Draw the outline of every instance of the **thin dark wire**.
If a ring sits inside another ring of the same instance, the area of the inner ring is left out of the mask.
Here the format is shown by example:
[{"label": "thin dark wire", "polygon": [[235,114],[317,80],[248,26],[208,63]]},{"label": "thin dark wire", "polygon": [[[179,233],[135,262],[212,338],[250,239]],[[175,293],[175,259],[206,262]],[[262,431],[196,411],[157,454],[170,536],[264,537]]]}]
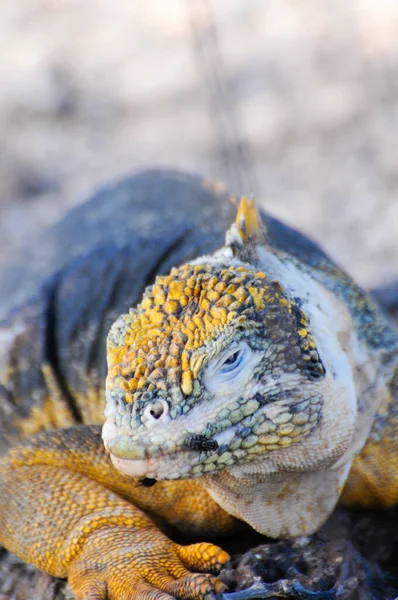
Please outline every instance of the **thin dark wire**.
[{"label": "thin dark wire", "polygon": [[211,5],[208,0],[188,0],[188,11],[192,35],[192,43],[199,70],[201,74],[207,96],[208,107],[216,138],[217,153],[222,176],[234,192],[247,195],[256,194],[258,188],[250,149],[240,130],[232,91],[227,88],[225,75],[226,71],[219,42],[219,37]]}]

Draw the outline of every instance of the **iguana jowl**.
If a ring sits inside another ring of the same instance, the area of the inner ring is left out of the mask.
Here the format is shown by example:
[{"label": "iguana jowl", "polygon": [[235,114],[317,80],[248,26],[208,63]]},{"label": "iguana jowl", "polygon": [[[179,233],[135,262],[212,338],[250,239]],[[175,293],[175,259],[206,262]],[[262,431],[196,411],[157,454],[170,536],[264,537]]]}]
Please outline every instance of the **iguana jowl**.
[{"label": "iguana jowl", "polygon": [[[397,366],[397,337],[381,313],[351,280],[321,254],[313,255],[277,244],[258,216],[252,202],[242,198],[236,221],[227,234],[224,248],[171,269],[146,289],[138,306],[116,320],[109,334],[106,420],[102,435],[111,460],[103,448],[98,427],[81,427],[40,434],[10,451],[1,464],[0,539],[8,548],[49,573],[69,579],[77,598],[139,598],[200,597],[223,586],[212,576],[194,572],[215,572],[229,557],[211,543],[182,547],[168,540],[155,526],[151,518],[204,535],[230,531],[239,519],[273,538],[306,535],[318,529],[333,509],[348,477],[343,497],[347,503],[388,506],[397,502],[396,425],[391,385]],[[189,436],[214,442],[203,452],[186,444]],[[152,487],[138,486],[130,477],[158,481]]]}]

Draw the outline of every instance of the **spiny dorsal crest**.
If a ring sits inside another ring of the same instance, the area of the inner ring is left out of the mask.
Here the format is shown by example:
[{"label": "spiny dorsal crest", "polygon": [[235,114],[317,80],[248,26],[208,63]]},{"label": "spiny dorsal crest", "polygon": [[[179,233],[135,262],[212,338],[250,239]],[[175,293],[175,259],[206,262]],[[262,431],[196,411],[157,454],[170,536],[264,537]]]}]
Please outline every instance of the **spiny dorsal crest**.
[{"label": "spiny dorsal crest", "polygon": [[226,245],[231,248],[233,255],[244,261],[253,262],[256,258],[257,253],[256,248],[257,245],[265,242],[265,227],[259,214],[255,202],[253,198],[249,199],[243,195],[240,201],[235,222],[226,233]]}]

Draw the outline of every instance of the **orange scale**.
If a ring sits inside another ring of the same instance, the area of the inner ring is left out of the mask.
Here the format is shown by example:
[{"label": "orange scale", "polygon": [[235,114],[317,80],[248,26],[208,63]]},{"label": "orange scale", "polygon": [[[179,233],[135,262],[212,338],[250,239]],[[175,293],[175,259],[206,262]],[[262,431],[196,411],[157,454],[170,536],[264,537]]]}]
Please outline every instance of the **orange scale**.
[{"label": "orange scale", "polygon": [[181,388],[183,392],[185,395],[189,395],[192,393],[193,389],[193,384],[192,373],[189,371],[184,371],[182,374],[182,379]]},{"label": "orange scale", "polygon": [[114,365],[112,362],[112,367],[111,371],[114,377],[122,374],[122,369],[120,365],[119,367],[119,363],[115,363]]},{"label": "orange scale", "polygon": [[166,361],[166,365],[164,365],[168,368],[174,368],[178,367],[178,361],[176,358],[169,356],[168,357]]},{"label": "orange scale", "polygon": [[232,295],[236,292],[237,288],[237,286],[233,284],[229,284],[227,288],[226,286],[225,293]]},{"label": "orange scale", "polygon": [[161,306],[162,305],[163,305],[166,299],[166,297],[163,291],[158,293],[157,293],[154,299],[155,305]]},{"label": "orange scale", "polygon": [[[160,369],[154,369],[150,374],[151,379],[155,381],[159,380],[164,378],[164,369],[162,368],[158,368]],[[149,377],[149,374],[148,375]]]},{"label": "orange scale", "polygon": [[236,299],[237,300],[242,303],[246,300],[248,296],[247,293],[242,286],[240,287],[239,287],[233,295]]},{"label": "orange scale", "polygon": [[175,343],[179,346],[184,344],[186,340],[187,336],[188,335],[184,332],[184,328],[182,325],[181,328],[182,329],[173,331],[173,339]]},{"label": "orange scale", "polygon": [[191,330],[187,328],[189,327],[182,326],[181,328],[181,332],[184,336],[184,339],[181,339],[181,337],[179,337],[178,342],[183,343],[185,343],[186,339],[191,335]]},{"label": "orange scale", "polygon": [[131,392],[133,392],[137,390],[138,384],[138,379],[135,378],[130,381],[130,388]]},{"label": "orange scale", "polygon": [[175,280],[173,278],[170,273],[169,275],[161,276],[160,279],[164,286],[167,287]]},{"label": "orange scale", "polygon": [[203,317],[201,317],[198,315],[194,315],[192,319],[192,323],[194,324],[194,328],[193,329],[199,328],[200,330],[203,326]]},{"label": "orange scale", "polygon": [[120,374],[121,374],[122,377],[126,377],[130,375],[130,373],[135,371],[137,367],[137,365],[133,362],[126,367],[122,369]]},{"label": "orange scale", "polygon": [[210,313],[214,319],[215,319],[226,322],[227,316],[227,311],[225,308],[221,307],[213,306],[210,311]]},{"label": "orange scale", "polygon": [[218,307],[221,307],[228,308],[230,304],[234,301],[234,298],[233,297],[228,295],[229,294],[225,294],[220,297],[220,299],[214,304]]},{"label": "orange scale", "polygon": [[179,356],[180,348],[175,342],[172,342],[170,345],[169,349],[170,355],[174,357],[178,357]]},{"label": "orange scale", "polygon": [[184,294],[184,295],[181,296],[180,300],[180,304],[183,308],[188,305],[189,300],[188,296]]},{"label": "orange scale", "polygon": [[164,310],[166,314],[171,315],[171,314],[176,312],[178,308],[178,304],[175,300],[172,300],[168,301],[164,304],[163,309]]},{"label": "orange scale", "polygon": [[172,327],[177,323],[178,323],[178,318],[172,314],[168,316],[167,323],[167,332],[170,332]]},{"label": "orange scale", "polygon": [[137,385],[137,389],[142,389],[146,386],[147,382],[148,381],[146,377],[141,377],[138,381]]},{"label": "orange scale", "polygon": [[167,373],[167,380],[174,383],[177,383],[179,380],[180,369],[178,368],[168,368]]},{"label": "orange scale", "polygon": [[118,385],[120,389],[124,392],[128,392],[130,391],[129,382],[123,379],[119,379],[118,381]]},{"label": "orange scale", "polygon": [[193,294],[193,289],[187,286],[184,289],[184,294],[189,300],[192,296]]},{"label": "orange scale", "polygon": [[[207,289],[214,289],[218,282],[218,278],[215,276],[211,276],[208,281],[207,287],[209,288]],[[216,290],[219,291],[221,290]]]},{"label": "orange scale", "polygon": [[207,311],[209,310],[211,305],[210,305],[209,301],[205,298],[200,300],[200,307],[203,311]]},{"label": "orange scale", "polygon": [[211,290],[207,292],[207,298],[211,303],[215,303],[220,297],[220,293],[215,290]]},{"label": "orange scale", "polygon": [[146,310],[152,307],[152,299],[147,297],[146,299],[145,297],[141,303],[141,307],[145,310]]},{"label": "orange scale", "polygon": [[135,376],[138,377],[145,373],[146,369],[147,368],[145,364],[142,364],[138,366],[135,371]]},{"label": "orange scale", "polygon": [[188,369],[189,367],[189,356],[187,351],[186,350],[182,350],[184,351],[181,354],[181,366],[184,371]]},{"label": "orange scale", "polygon": [[184,292],[185,284],[182,280],[172,281],[170,284],[168,292],[168,298],[171,300],[179,300],[183,294]]}]

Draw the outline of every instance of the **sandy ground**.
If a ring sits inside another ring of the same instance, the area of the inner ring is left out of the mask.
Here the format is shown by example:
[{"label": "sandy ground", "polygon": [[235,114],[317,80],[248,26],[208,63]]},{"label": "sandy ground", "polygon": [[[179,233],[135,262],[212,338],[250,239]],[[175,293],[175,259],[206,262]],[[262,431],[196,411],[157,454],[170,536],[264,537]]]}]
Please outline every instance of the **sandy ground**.
[{"label": "sandy ground", "polygon": [[367,288],[398,279],[398,3],[394,0],[273,0],[174,0],[135,2],[128,0],[7,0],[0,3],[0,265],[10,261],[19,246],[33,246],[36,235],[103,183],[147,165],[162,165],[182,168],[222,180],[234,191],[252,193],[275,215],[312,235]]}]

